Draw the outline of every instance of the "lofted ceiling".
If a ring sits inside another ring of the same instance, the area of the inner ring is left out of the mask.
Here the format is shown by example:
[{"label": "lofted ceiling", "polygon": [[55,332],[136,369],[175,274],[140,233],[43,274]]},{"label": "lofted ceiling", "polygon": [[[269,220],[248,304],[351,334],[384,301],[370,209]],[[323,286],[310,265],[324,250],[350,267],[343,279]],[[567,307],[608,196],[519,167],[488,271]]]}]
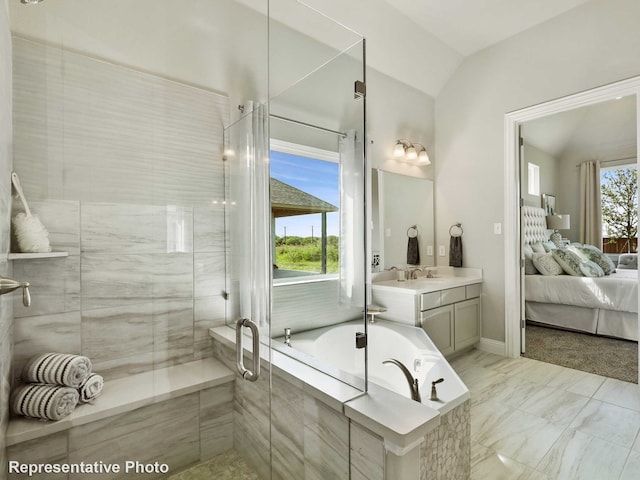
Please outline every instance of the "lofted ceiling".
[{"label": "lofted ceiling", "polygon": [[[366,37],[367,41],[367,61],[368,65],[421,91],[435,97],[466,57],[530,28],[547,21],[585,3],[590,0],[365,0],[301,0],[305,3]],[[281,18],[283,22],[294,28],[300,17]],[[306,33],[318,39],[323,40],[308,24],[305,28]]]},{"label": "lofted ceiling", "polygon": [[525,141],[560,161],[580,162],[590,160],[612,160],[636,155],[636,97],[632,95],[626,97],[568,111],[526,122],[523,127],[523,136]]}]

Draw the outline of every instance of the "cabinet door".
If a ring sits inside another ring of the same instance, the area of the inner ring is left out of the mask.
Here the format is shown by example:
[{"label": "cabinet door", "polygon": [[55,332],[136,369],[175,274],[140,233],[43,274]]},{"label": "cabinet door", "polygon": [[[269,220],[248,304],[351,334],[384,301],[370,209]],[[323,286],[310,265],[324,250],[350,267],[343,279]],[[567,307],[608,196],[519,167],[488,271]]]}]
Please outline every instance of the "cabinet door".
[{"label": "cabinet door", "polygon": [[457,350],[470,346],[476,343],[480,340],[480,297],[454,304],[455,316],[455,335],[454,348]]},{"label": "cabinet door", "polygon": [[454,350],[454,305],[447,306],[421,312],[421,326],[443,355],[451,354]]}]

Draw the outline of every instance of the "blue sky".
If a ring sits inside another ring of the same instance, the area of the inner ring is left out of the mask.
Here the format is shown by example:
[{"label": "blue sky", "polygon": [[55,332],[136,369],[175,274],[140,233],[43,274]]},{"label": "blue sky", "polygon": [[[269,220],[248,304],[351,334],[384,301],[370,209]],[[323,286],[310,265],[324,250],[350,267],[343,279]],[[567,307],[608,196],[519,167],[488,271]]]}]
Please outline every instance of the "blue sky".
[{"label": "blue sky", "polygon": [[[271,177],[281,181],[339,207],[339,164],[331,162],[324,161],[273,151],[271,151],[270,159]],[[321,214],[314,214],[280,218],[276,219],[276,235],[283,236],[285,226],[287,236],[296,236],[307,237],[312,235],[312,225],[314,236],[320,237],[321,227]],[[339,235],[339,212],[327,214],[327,235]]]}]

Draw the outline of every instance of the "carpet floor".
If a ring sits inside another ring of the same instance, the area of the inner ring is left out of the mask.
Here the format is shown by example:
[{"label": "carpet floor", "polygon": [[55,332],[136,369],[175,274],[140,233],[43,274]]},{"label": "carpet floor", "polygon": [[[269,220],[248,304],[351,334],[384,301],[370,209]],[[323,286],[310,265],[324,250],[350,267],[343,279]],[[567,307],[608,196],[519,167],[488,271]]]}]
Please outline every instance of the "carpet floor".
[{"label": "carpet floor", "polygon": [[638,383],[638,342],[611,338],[532,325],[526,325],[526,352],[523,356],[545,362],[592,373],[633,383]]}]

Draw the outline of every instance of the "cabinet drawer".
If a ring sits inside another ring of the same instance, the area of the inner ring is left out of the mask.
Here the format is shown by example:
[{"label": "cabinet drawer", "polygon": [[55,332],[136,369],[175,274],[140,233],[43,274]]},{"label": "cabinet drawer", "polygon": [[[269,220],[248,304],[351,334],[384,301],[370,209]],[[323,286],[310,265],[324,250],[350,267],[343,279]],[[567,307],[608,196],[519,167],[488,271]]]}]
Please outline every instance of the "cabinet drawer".
[{"label": "cabinet drawer", "polygon": [[466,290],[465,286],[461,286],[463,287],[459,287],[443,290],[441,292],[441,305],[446,305],[462,301],[464,301],[466,297]]},{"label": "cabinet drawer", "polygon": [[442,305],[441,300],[441,291],[426,293],[421,294],[420,305],[420,310],[422,311],[427,310],[438,307]]},{"label": "cabinet drawer", "polygon": [[466,299],[469,299],[479,297],[481,294],[481,284],[477,284],[467,285],[466,288]]}]

